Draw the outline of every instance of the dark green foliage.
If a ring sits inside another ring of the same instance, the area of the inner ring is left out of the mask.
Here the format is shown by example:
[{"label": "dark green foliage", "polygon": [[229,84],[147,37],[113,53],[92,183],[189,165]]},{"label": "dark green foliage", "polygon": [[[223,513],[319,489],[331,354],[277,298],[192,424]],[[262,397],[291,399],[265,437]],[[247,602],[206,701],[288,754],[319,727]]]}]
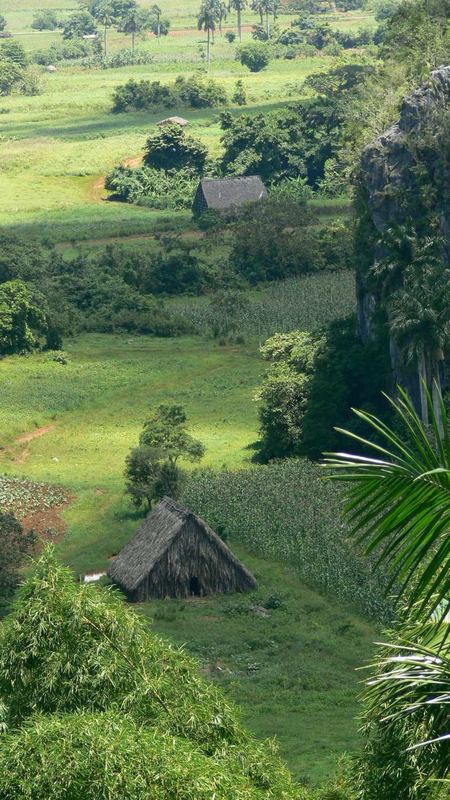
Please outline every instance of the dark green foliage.
[{"label": "dark green foliage", "polygon": [[146,110],[151,110],[155,108],[170,108],[176,106],[176,98],[174,93],[170,86],[161,84],[160,81],[149,81],[145,80],[137,81],[131,78],[127,83],[116,88],[113,97],[113,112],[120,113],[129,111]]},{"label": "dark green foliage", "polygon": [[236,40],[236,33],[233,31],[228,31],[225,33],[225,37],[227,41],[231,44]]},{"label": "dark green foliage", "polygon": [[388,18],[382,34],[382,43],[381,56],[388,61],[401,62],[406,68],[411,78],[415,81],[420,81],[428,77],[430,70],[447,63],[450,44],[450,6],[447,0],[414,0],[414,2],[403,1],[398,9]]},{"label": "dark green foliage", "polygon": [[30,553],[34,546],[36,537],[33,532],[25,532],[20,524],[13,515],[2,511],[0,514],[0,609],[5,600],[9,599],[17,586],[19,581],[19,570],[23,563],[26,555]]},{"label": "dark green foliage", "polygon": [[237,80],[234,91],[232,97],[233,102],[240,106],[245,105],[247,102],[245,90],[242,80]]},{"label": "dark green foliage", "polygon": [[216,107],[226,105],[227,101],[227,97],[224,87],[212,79],[205,80],[199,76],[194,76],[187,78],[180,76],[176,79],[175,86],[175,92],[181,103],[188,107],[199,108]]},{"label": "dark green foliage", "polygon": [[100,43],[96,40],[92,41],[72,38],[61,42],[53,43],[46,49],[34,51],[32,55],[33,61],[38,64],[45,65],[54,64],[63,61],[79,60],[84,58],[97,60],[101,49]]},{"label": "dark green foliage", "polygon": [[58,18],[56,14],[53,10],[49,9],[36,12],[33,17],[31,25],[32,29],[41,31],[46,30],[55,31],[59,26]]},{"label": "dark green foliage", "polygon": [[260,42],[256,42],[250,44],[242,45],[237,48],[236,55],[237,59],[252,72],[259,72],[269,65],[270,57],[270,50],[267,44]]},{"label": "dark green foliage", "polygon": [[139,438],[139,446],[133,449],[127,458],[125,474],[127,490],[137,508],[146,503],[150,508],[153,500],[157,501],[166,496],[178,499],[186,473],[177,465],[180,458],[192,462],[198,462],[204,455],[204,446],[189,434],[186,427],[187,417],[182,406],[159,406],[145,423]]},{"label": "dark green foliage", "polygon": [[22,44],[14,38],[3,42],[0,46],[0,60],[12,63],[21,69],[24,69],[28,64],[28,57]]},{"label": "dark green foliage", "polygon": [[64,27],[63,34],[64,39],[81,39],[85,35],[90,35],[96,33],[97,30],[96,21],[92,15],[86,10],[81,10],[72,14],[67,20]]},{"label": "dark green foliage", "polygon": [[207,148],[198,140],[186,134],[179,125],[170,125],[159,129],[147,138],[144,160],[146,166],[159,170],[169,170],[190,169],[201,175],[204,169],[207,156]]},{"label": "dark green foliage", "polygon": [[290,176],[304,175],[306,170],[305,164],[306,146],[303,128],[300,117],[293,109],[279,112],[252,115],[243,114],[233,118],[228,114],[223,114],[221,120],[223,132],[222,141],[224,148],[224,154],[222,158],[222,165],[225,172],[238,175],[259,174],[264,181],[278,180]]},{"label": "dark green foliage", "polygon": [[191,208],[194,195],[198,185],[198,177],[189,170],[158,170],[147,167],[133,168],[119,165],[106,177],[105,184],[106,189],[111,192],[114,199],[155,208],[175,209]]},{"label": "dark green foliage", "polygon": [[10,61],[3,61],[1,57],[2,55],[0,48],[0,96],[9,96],[15,88],[19,85],[23,78],[23,70],[16,64]]},{"label": "dark green foliage", "polygon": [[7,24],[6,18],[1,14],[0,15],[0,32],[1,32],[5,31]]},{"label": "dark green foliage", "polygon": [[234,269],[252,284],[269,280],[276,280],[312,271],[322,266],[320,254],[315,234],[310,225],[311,217],[306,207],[274,200],[268,200],[255,205],[236,226],[230,260]]},{"label": "dark green foliage", "polygon": [[341,446],[341,438],[333,428],[350,419],[352,406],[383,407],[381,393],[388,383],[388,362],[383,346],[373,344],[363,345],[356,335],[355,320],[332,322],[324,337],[312,336],[300,332],[272,337],[263,348],[263,353],[272,363],[259,393],[262,403],[260,414],[262,439],[260,455],[266,460],[287,455],[305,455],[316,460],[324,452]]},{"label": "dark green foliage", "polygon": [[26,284],[17,280],[0,283],[0,355],[19,353],[30,351],[39,346],[41,339],[47,331],[47,321],[41,306],[35,303]]},{"label": "dark green foliage", "polygon": [[0,794],[9,800],[22,800],[31,780],[37,800],[59,800],[78,797],[80,790],[89,798],[123,797],[129,800],[143,800],[149,796],[170,800],[175,796],[208,800],[216,790],[217,798],[243,800],[295,800],[299,795],[271,746],[257,743],[240,727],[235,710],[216,688],[199,677],[194,661],[150,632],[144,619],[125,607],[121,599],[112,592],[77,586],[69,572],[58,566],[47,552],[38,563],[35,573],[20,590],[17,609],[0,628],[0,695],[6,706],[11,733],[0,740]]},{"label": "dark green foliage", "polygon": [[154,110],[160,108],[175,108],[181,104],[187,107],[197,108],[214,107],[226,104],[227,100],[226,92],[221,85],[211,79],[206,80],[197,75],[187,78],[179,76],[173,85],[162,84],[158,81],[152,81],[144,80],[138,81],[131,79],[125,84],[116,88],[113,97],[113,112],[120,113],[129,111],[148,110]]},{"label": "dark green foliage", "polygon": [[348,543],[346,531],[341,519],[341,503],[335,487],[323,480],[323,469],[307,460],[286,459],[266,466],[259,466],[236,472],[199,472],[192,476],[182,494],[182,502],[205,519],[216,530],[225,530],[228,538],[241,543],[252,552],[286,563],[295,568],[303,580],[338,601],[349,603],[368,616],[383,619],[389,618],[388,604],[382,595],[387,582],[380,573],[373,578],[370,564]]}]

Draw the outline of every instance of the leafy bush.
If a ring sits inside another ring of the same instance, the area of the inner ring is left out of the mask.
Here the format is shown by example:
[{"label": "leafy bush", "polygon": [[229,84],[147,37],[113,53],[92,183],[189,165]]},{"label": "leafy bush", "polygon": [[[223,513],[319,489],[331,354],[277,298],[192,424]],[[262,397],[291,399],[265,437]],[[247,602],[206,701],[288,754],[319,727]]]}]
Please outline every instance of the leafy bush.
[{"label": "leafy bush", "polygon": [[81,39],[85,35],[91,35],[97,33],[96,20],[87,10],[81,10],[72,14],[66,21],[63,32],[63,37],[66,39]]},{"label": "leafy bush", "polygon": [[32,532],[25,533],[21,525],[12,514],[1,510],[0,515],[0,609],[4,601],[10,598],[19,582],[19,570],[25,560],[25,556],[31,553],[36,541],[36,535]]},{"label": "leafy bush", "polygon": [[256,42],[251,44],[241,45],[236,52],[236,58],[252,72],[258,72],[264,69],[269,64],[270,58],[270,50],[267,44]]},{"label": "leafy bush", "polygon": [[32,786],[36,800],[58,800],[81,793],[89,799],[121,796],[125,800],[144,800],[150,796],[166,800],[177,796],[186,800],[206,800],[215,794],[225,800],[258,800],[262,795],[277,800],[299,797],[287,771],[278,758],[274,745],[258,742],[242,728],[234,708],[213,685],[199,676],[196,662],[152,633],[145,619],[128,609],[114,592],[77,585],[69,571],[57,565],[48,551],[38,562],[35,572],[20,590],[17,608],[0,627],[0,695],[6,706],[5,718],[11,732],[0,737],[0,796],[15,798],[20,787]]},{"label": "leafy bush", "polygon": [[334,427],[348,425],[356,431],[350,407],[388,410],[383,406],[381,391],[387,387],[389,366],[384,347],[373,343],[364,345],[356,336],[354,318],[343,321],[332,322],[325,332],[325,337],[306,337],[300,330],[284,336],[277,335],[268,341],[261,351],[272,363],[267,372],[258,396],[262,403],[260,411],[261,429],[261,457],[266,460],[289,455],[304,455],[317,459],[325,451],[338,450],[342,445],[341,437]]},{"label": "leafy bush", "polygon": [[225,33],[225,37],[228,42],[228,43],[232,44],[236,39],[236,33],[233,31],[228,31]]},{"label": "leafy bush", "polygon": [[31,26],[32,29],[41,31],[48,30],[52,31],[57,29],[59,25],[58,19],[56,13],[50,9],[39,11],[34,14]]},{"label": "leafy bush", "polygon": [[0,33],[4,32],[6,28],[7,24],[6,18],[1,14],[0,15]]},{"label": "leafy bush", "polygon": [[0,60],[12,63],[20,69],[24,69],[27,67],[29,62],[27,54],[22,44],[14,38],[3,42],[0,46]]},{"label": "leafy bush", "polygon": [[59,43],[53,43],[46,49],[40,50],[36,50],[32,55],[34,62],[46,66],[63,61],[79,60],[85,58],[97,59],[100,46],[99,42],[85,41],[81,39],[72,39]]},{"label": "leafy bush", "polygon": [[179,125],[174,124],[159,128],[147,138],[144,160],[146,166],[159,170],[174,170],[187,169],[199,174],[203,173],[207,157],[207,148],[198,140],[186,134]]},{"label": "leafy bush", "polygon": [[194,108],[213,107],[226,104],[227,96],[223,87],[212,79],[206,80],[198,76],[187,78],[179,76],[173,85],[162,84],[158,81],[138,80],[131,79],[125,84],[116,88],[113,97],[113,112],[121,112],[143,110],[151,110],[161,108],[173,108],[181,104]]},{"label": "leafy bush", "polygon": [[122,201],[155,208],[174,209],[190,209],[198,183],[198,176],[187,169],[169,170],[154,169],[149,167],[133,168],[119,166],[108,175],[105,182],[106,189],[111,192],[114,198]]},{"label": "leafy bush", "polygon": [[372,575],[370,563],[358,553],[348,541],[341,519],[342,499],[336,484],[324,481],[321,468],[305,460],[290,459],[236,472],[200,472],[192,476],[183,492],[182,502],[206,519],[213,529],[225,529],[230,538],[243,543],[252,552],[287,563],[297,569],[302,578],[337,601],[348,602],[370,617],[385,619],[389,617],[390,612],[383,593],[387,582],[381,574]]},{"label": "leafy bush", "polygon": [[227,104],[227,96],[223,87],[212,79],[206,80],[198,76],[194,76],[187,79],[181,76],[176,79],[175,86],[175,90],[182,103],[188,107],[196,108],[215,107]]},{"label": "leafy bush", "polygon": [[147,50],[143,48],[124,48],[106,56],[98,57],[92,60],[92,66],[100,65],[103,69],[116,68],[127,66],[151,64],[154,60],[154,56]]}]

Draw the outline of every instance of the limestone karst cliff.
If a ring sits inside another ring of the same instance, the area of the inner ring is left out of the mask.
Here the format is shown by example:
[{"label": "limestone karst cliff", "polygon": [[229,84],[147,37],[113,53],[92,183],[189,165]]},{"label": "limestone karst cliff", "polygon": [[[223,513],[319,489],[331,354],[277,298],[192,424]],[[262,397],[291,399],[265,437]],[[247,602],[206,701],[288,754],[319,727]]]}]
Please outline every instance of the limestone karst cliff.
[{"label": "limestone karst cliff", "polygon": [[[394,231],[422,240],[432,236],[439,245],[439,256],[445,264],[450,265],[450,65],[433,71],[428,81],[402,101],[399,120],[367,147],[362,155],[357,205],[359,224],[357,239],[359,262],[358,285],[358,321],[359,335],[365,340],[380,336],[386,328],[386,311],[392,286],[386,284],[374,268],[387,257],[387,238]],[[388,344],[392,363],[393,383],[401,383],[419,404],[420,389],[417,369],[414,364],[406,364],[392,335]],[[397,288],[402,282],[401,273],[397,278]]]}]

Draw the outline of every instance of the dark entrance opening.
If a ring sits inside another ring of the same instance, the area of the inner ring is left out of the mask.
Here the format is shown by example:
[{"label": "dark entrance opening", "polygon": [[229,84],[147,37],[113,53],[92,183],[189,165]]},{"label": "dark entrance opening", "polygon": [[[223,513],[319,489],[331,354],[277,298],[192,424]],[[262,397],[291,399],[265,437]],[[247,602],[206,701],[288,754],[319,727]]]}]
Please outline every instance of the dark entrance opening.
[{"label": "dark entrance opening", "polygon": [[190,580],[190,594],[194,596],[200,596],[201,594],[201,588],[200,583],[197,577],[192,577]]}]

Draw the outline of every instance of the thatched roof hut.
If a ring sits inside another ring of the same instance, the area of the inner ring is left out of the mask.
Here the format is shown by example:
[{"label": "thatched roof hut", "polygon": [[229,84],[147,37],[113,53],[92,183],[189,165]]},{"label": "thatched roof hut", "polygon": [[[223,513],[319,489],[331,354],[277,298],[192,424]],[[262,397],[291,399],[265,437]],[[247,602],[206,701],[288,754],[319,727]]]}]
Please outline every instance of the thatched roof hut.
[{"label": "thatched roof hut", "polygon": [[189,124],[188,120],[179,116],[172,116],[167,118],[165,118],[156,124],[160,127],[164,127],[172,125],[178,125],[184,128]]},{"label": "thatched roof hut", "polygon": [[176,503],[166,496],[149,514],[145,521],[111,564],[108,574],[112,581],[121,588],[131,602],[145,601],[151,598],[202,596],[216,593],[243,592],[253,589],[256,585],[255,579],[204,521],[192,512]]},{"label": "thatched roof hut", "polygon": [[199,215],[205,211],[211,209],[218,211],[225,211],[231,208],[241,206],[247,203],[255,203],[267,197],[267,189],[259,176],[230,177],[221,179],[204,178],[199,185],[193,203],[193,213]]}]

